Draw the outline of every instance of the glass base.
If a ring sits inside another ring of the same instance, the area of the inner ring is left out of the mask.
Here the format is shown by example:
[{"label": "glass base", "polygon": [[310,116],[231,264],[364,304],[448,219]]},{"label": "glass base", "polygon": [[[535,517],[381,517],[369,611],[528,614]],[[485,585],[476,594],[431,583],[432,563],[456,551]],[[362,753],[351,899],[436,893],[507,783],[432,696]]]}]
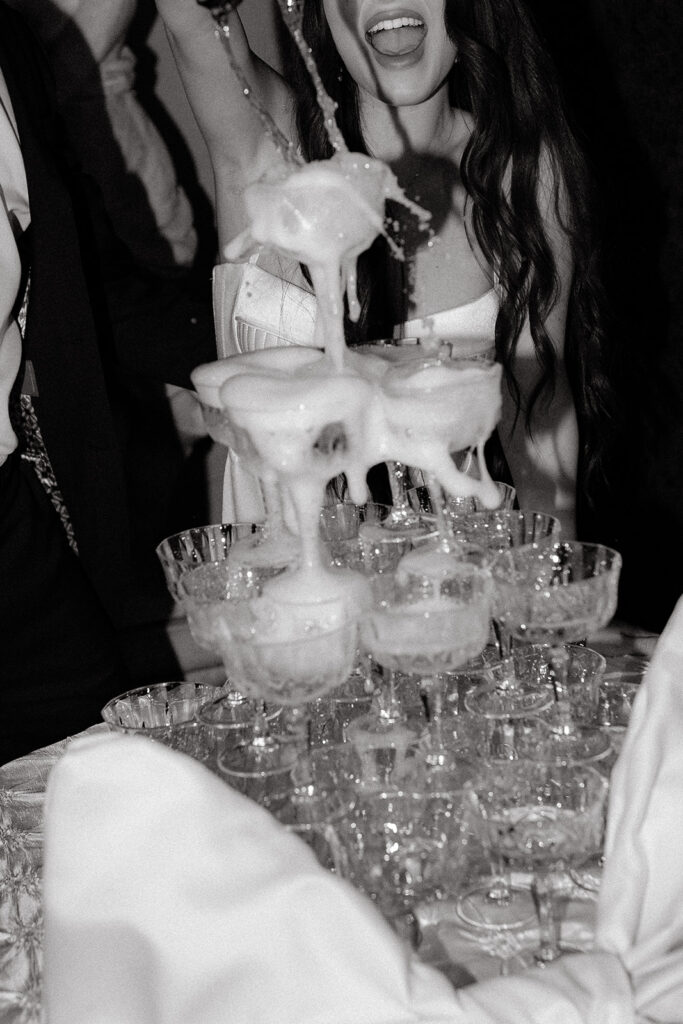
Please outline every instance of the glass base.
[{"label": "glass base", "polygon": [[547,689],[512,688],[506,689],[493,686],[483,686],[478,688],[465,696],[465,707],[471,713],[493,719],[507,719],[535,714],[548,708],[552,702],[552,697]]},{"label": "glass base", "polygon": [[221,701],[219,722],[223,726],[232,726],[237,728],[250,726],[259,710],[259,706],[253,701],[245,699],[238,700],[234,700],[224,697]]},{"label": "glass base", "polygon": [[599,727],[575,726],[573,731],[567,733],[551,732],[546,742],[539,745],[535,751],[530,751],[528,755],[531,760],[554,764],[592,764],[607,759],[611,751],[611,741],[609,735]]},{"label": "glass base", "polygon": [[375,714],[371,713],[354,719],[346,729],[347,741],[356,752],[360,762],[358,784],[361,789],[371,789],[405,780],[412,770],[414,760],[409,757],[409,751],[417,738],[417,733],[410,729],[401,721],[394,722]]},{"label": "glass base", "polygon": [[409,540],[418,539],[426,539],[434,534],[433,524],[425,521],[424,517],[415,512],[408,506],[404,508],[392,506],[392,510],[382,522],[382,529],[392,533],[397,533]]},{"label": "glass base", "polygon": [[238,779],[262,778],[278,775],[288,775],[297,762],[298,750],[290,743],[283,742],[270,736],[258,741],[252,741],[237,745],[225,751],[219,758],[219,767],[222,773],[231,778]]},{"label": "glass base", "polygon": [[529,966],[535,966],[539,968],[546,968],[557,962],[564,956],[573,954],[590,952],[591,948],[588,944],[584,946],[560,942],[553,951],[541,949],[533,950],[525,954],[525,958],[528,962]]},{"label": "glass base", "polygon": [[593,860],[590,864],[579,869],[575,868],[570,868],[568,874],[572,882],[584,893],[589,897],[597,898],[599,893],[602,879],[602,872],[604,861],[602,856]]},{"label": "glass base", "polygon": [[[519,929],[534,926],[537,920],[536,906],[530,889],[517,885],[506,885],[500,880],[492,877],[463,892],[458,899],[456,907],[458,916],[472,929]],[[497,897],[497,893],[505,891],[507,895],[503,897]]]},{"label": "glass base", "polygon": [[399,755],[404,756],[409,747],[418,739],[418,733],[409,727],[408,722],[405,718],[393,720],[372,712],[358,716],[349,725],[347,731],[348,740],[356,749],[361,756],[367,752],[385,749],[398,751]]}]

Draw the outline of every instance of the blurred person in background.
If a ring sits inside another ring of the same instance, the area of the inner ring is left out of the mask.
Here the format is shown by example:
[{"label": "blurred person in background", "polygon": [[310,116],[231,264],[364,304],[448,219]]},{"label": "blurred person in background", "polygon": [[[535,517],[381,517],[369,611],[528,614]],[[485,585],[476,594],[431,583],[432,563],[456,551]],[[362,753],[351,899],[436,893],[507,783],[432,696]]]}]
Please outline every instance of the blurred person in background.
[{"label": "blurred person in background", "polygon": [[[163,581],[140,572],[135,547],[135,518],[127,486],[127,439],[144,440],[144,424],[132,424],[125,379],[189,389],[189,374],[196,364],[216,357],[208,286],[204,293],[187,277],[196,245],[191,212],[175,181],[170,156],[133,98],[131,61],[123,43],[134,6],[129,2],[77,4],[13,3],[16,11],[0,0],[0,576],[0,763],[94,724],[105,701],[136,681],[122,651],[122,636],[165,605]],[[187,430],[202,433],[193,406]],[[154,652],[150,651],[149,673],[154,674]]]}]

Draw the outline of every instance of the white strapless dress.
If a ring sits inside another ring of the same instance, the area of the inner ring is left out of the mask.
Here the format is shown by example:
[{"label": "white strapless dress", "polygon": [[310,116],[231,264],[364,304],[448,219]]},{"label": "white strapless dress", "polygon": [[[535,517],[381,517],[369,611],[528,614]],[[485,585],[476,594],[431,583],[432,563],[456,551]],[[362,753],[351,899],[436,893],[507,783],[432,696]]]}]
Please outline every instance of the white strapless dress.
[{"label": "white strapless dress", "polygon": [[[219,358],[278,345],[313,345],[317,302],[297,266],[272,254],[265,258],[260,254],[245,263],[225,263],[215,266],[213,274],[213,308]],[[426,317],[413,319],[395,329],[394,338],[405,343],[422,339],[440,338],[450,343],[454,354],[464,358],[492,357],[494,353],[495,324],[499,308],[499,297],[492,288],[481,296],[471,301]],[[265,511],[259,483],[230,450],[224,479],[222,516],[224,522],[263,522]]]}]

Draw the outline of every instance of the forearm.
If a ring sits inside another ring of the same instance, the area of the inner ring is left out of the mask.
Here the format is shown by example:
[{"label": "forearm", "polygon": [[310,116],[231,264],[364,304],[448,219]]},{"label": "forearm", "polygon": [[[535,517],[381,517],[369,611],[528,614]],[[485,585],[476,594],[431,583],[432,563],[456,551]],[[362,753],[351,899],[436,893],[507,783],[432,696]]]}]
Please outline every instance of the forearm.
[{"label": "forearm", "polygon": [[[157,0],[158,10],[165,23],[171,47],[189,102],[208,148],[214,177],[216,214],[221,248],[247,226],[243,197],[244,189],[263,174],[267,168],[280,159],[273,137],[290,135],[292,105],[289,90],[280,76],[252,52],[245,32],[237,13],[231,12],[229,24],[229,54],[217,35],[215,22],[207,10],[187,0]],[[249,99],[245,95],[245,88],[249,89]]]},{"label": "forearm", "polygon": [[[254,105],[259,104],[280,128],[287,104],[285,82],[252,51],[240,18],[234,10],[230,15],[227,46],[223,45],[215,23],[209,12],[195,3],[184,0],[157,0],[157,7],[164,22],[173,54],[192,110],[206,142],[215,170],[229,164],[236,172],[249,167],[255,160],[264,135],[263,125]],[[245,84],[249,89],[252,103],[244,96]]]}]

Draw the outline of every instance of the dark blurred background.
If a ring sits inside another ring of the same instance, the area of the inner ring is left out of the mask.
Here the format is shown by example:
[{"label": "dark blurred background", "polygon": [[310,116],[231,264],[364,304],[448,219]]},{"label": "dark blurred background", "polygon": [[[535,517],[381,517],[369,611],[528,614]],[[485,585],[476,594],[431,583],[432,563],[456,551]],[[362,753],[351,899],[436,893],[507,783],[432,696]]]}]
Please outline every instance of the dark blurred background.
[{"label": "dark blurred background", "polygon": [[661,630],[683,588],[683,211],[681,201],[683,166],[681,55],[683,48],[683,3],[671,0],[529,0],[534,13],[559,68],[571,113],[598,178],[604,247],[604,274],[612,314],[611,341],[615,348],[615,369],[622,419],[613,457],[616,484],[597,511],[595,529],[621,549],[624,558],[620,616],[645,628]]}]

